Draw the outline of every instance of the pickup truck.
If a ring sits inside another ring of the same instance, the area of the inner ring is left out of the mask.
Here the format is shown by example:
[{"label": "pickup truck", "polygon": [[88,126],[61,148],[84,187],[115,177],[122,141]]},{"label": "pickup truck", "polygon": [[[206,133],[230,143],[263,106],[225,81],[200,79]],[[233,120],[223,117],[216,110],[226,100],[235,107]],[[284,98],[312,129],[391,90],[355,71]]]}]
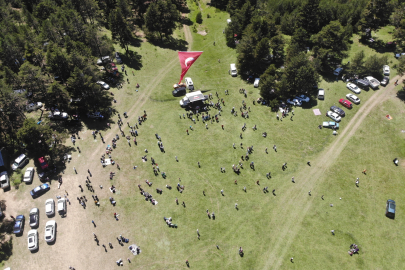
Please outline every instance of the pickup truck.
[{"label": "pickup truck", "polygon": [[327,122],[323,122],[323,127],[326,128],[338,129],[339,127],[339,123],[338,123],[331,121],[325,121]]}]

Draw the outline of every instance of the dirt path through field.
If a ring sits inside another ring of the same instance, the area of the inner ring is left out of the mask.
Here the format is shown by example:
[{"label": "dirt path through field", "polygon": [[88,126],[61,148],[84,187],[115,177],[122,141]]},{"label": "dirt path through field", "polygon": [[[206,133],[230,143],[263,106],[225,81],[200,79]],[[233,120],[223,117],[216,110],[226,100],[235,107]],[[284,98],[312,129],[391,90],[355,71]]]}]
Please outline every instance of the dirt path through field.
[{"label": "dirt path through field", "polygon": [[[362,106],[347,125],[343,132],[336,136],[336,140],[320,154],[316,160],[311,161],[311,167],[307,167],[294,177],[300,180],[282,196],[283,200],[278,203],[282,206],[282,213],[279,213],[280,209],[275,210],[273,214],[278,215],[282,215],[285,217],[283,221],[277,224],[272,230],[277,232],[270,244],[270,249],[268,252],[268,258],[265,267],[267,269],[279,269],[291,245],[301,228],[301,224],[311,207],[314,200],[319,200],[321,195],[316,193],[314,189],[311,197],[306,193],[320,184],[324,179],[325,172],[332,166],[357,130],[367,116],[377,105],[393,95],[395,87],[391,84],[385,88],[381,88],[374,93],[369,100],[359,106]],[[390,81],[402,80],[398,75]],[[309,198],[306,201],[302,199],[303,195]]]},{"label": "dirt path through field", "polygon": [[192,46],[192,44],[193,42],[191,33],[190,28],[188,25],[183,25],[183,29],[185,34],[185,38],[188,43],[188,47],[187,47],[188,49],[186,50],[190,51]]}]

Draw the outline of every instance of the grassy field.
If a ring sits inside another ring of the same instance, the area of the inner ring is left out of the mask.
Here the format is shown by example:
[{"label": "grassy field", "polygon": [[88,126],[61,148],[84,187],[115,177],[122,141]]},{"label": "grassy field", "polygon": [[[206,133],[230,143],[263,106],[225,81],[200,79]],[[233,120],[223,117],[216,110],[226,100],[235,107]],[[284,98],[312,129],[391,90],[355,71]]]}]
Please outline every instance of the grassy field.
[{"label": "grassy field", "polygon": [[[113,89],[117,102],[115,107],[121,114],[127,110],[129,117],[122,130],[128,133],[127,121],[133,126],[145,109],[149,119],[139,127],[138,145],[129,147],[125,140],[120,140],[112,155],[122,170],[110,167],[101,170],[98,160],[106,147],[98,140],[93,140],[87,128],[98,124],[92,122],[82,127],[81,154],[75,153],[72,161],[63,173],[71,198],[81,195],[76,186],[84,181],[87,167],[94,171],[93,186],[104,185],[104,190],[95,190],[102,202],[98,209],[91,202],[85,211],[75,201],[69,208],[68,218],[58,221],[58,239],[53,247],[40,240],[41,251],[32,255],[26,249],[26,237],[15,238],[14,254],[8,262],[16,269],[22,269],[26,256],[32,256],[33,269],[56,269],[56,264],[42,265],[40,260],[53,252],[63,266],[75,265],[76,269],[113,269],[115,260],[129,256],[127,247],[117,247],[107,253],[85,237],[95,230],[103,243],[113,242],[117,235],[122,234],[141,247],[142,253],[124,266],[130,269],[183,269],[187,258],[192,269],[400,269],[404,262],[401,252],[404,244],[402,228],[404,224],[403,214],[404,166],[395,167],[392,162],[393,158],[404,159],[404,103],[394,95],[374,108],[332,163],[321,160],[340,135],[334,137],[330,130],[316,128],[323,121],[331,120],[324,116],[329,107],[335,104],[349,92],[342,81],[322,81],[319,86],[326,90],[325,101],[312,100],[310,106],[294,109],[293,121],[288,117],[279,122],[267,106],[253,105],[252,101],[259,97],[258,89],[228,74],[229,64],[236,62],[235,51],[227,47],[222,33],[229,15],[202,4],[204,24],[199,28],[209,32],[205,37],[194,32],[191,50],[205,51],[187,74],[194,82],[196,88],[206,93],[217,94],[226,101],[218,123],[208,123],[208,130],[200,119],[195,123],[181,116],[186,112],[179,107],[179,99],[171,95],[172,85],[179,81],[180,69],[176,51],[156,47],[144,41],[139,48],[132,48],[142,56],[142,69],[137,69],[125,58],[130,82],[121,89]],[[361,104],[346,112],[339,133],[347,132],[346,127],[370,98],[386,89],[363,91],[359,96]],[[237,164],[249,145],[255,149],[239,176],[232,172],[232,164]],[[166,179],[153,174],[150,158],[145,164],[141,159],[145,149],[167,175]],[[397,217],[394,221],[384,217],[386,199],[394,199],[397,203]],[[238,111],[244,99],[251,108],[250,119],[235,117],[230,113],[233,106]],[[20,204],[18,210],[27,215],[30,208],[36,206],[42,210],[46,195],[36,200]],[[117,205],[114,209],[107,200],[111,194],[106,188],[111,183],[117,187]],[[153,195],[159,205],[153,206],[139,194],[138,184]],[[14,200],[23,200],[26,193],[33,187],[22,184],[18,191],[12,191]],[[374,51],[360,45],[354,36],[350,56],[362,48],[368,55]],[[114,125],[113,130],[102,130],[107,143],[120,130]],[[350,257],[347,252],[351,243],[359,244],[360,254]],[[162,137],[166,153],[159,152],[155,133]],[[171,216],[178,229],[169,228],[162,219]],[[194,3],[190,3],[190,18],[194,19],[198,8]],[[384,29],[379,32],[384,40],[389,40],[389,30]],[[216,214],[216,220],[207,218],[206,209]],[[174,188],[179,183],[186,186],[182,194]],[[112,212],[120,213],[120,222],[113,221]],[[243,87],[248,91],[247,99],[238,92]],[[117,174],[111,182],[108,178],[109,170]],[[321,109],[322,116],[315,116],[312,109]],[[240,246],[245,250],[244,258],[237,254]],[[154,183],[152,187],[146,187],[145,178]],[[68,261],[62,253],[76,255]],[[354,185],[356,177],[360,177],[360,188]],[[176,199],[185,203],[186,207],[174,204]],[[99,227],[94,229],[89,220],[95,220]],[[79,176],[73,175],[73,165],[79,170]],[[155,192],[156,187],[164,190],[162,196]],[[255,171],[249,168],[249,161],[254,161]],[[69,246],[64,244],[63,239],[72,238]],[[289,167],[284,171],[280,168],[285,161]],[[52,181],[52,192],[59,192]],[[240,129],[245,122],[247,126],[246,132]],[[385,117],[388,113],[394,117],[389,121]],[[270,193],[263,193],[263,187],[268,187]],[[261,136],[262,132],[269,133],[266,139]],[[176,36],[183,37],[182,31],[178,30]],[[226,173],[221,173],[220,167],[226,167]],[[136,82],[142,86],[135,92]],[[367,169],[367,175],[360,174],[363,169]],[[171,185],[173,190],[166,189],[164,185]],[[307,166],[306,161],[312,161],[312,167]],[[272,176],[271,180],[266,178],[268,171]],[[276,143],[278,152],[271,150]],[[296,184],[290,181],[295,175]],[[212,109],[210,115],[219,113]],[[197,238],[197,228],[202,236]],[[390,53],[390,61],[396,61]],[[85,191],[89,199],[92,193]],[[223,94],[228,88],[230,95]],[[111,120],[118,121],[115,114]],[[258,131],[251,129],[256,124]],[[238,138],[242,131],[243,139]]]}]

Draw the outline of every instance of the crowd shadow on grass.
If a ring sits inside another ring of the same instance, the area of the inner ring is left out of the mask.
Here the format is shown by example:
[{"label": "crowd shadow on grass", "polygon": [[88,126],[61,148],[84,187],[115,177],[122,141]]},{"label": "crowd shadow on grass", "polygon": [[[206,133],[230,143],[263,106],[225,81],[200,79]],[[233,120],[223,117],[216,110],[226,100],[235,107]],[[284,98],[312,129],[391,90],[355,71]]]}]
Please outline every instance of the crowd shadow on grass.
[{"label": "crowd shadow on grass", "polygon": [[188,42],[184,40],[180,39],[176,39],[170,36],[162,39],[152,38],[148,39],[148,40],[152,45],[167,49],[183,51],[187,50],[187,48]]}]

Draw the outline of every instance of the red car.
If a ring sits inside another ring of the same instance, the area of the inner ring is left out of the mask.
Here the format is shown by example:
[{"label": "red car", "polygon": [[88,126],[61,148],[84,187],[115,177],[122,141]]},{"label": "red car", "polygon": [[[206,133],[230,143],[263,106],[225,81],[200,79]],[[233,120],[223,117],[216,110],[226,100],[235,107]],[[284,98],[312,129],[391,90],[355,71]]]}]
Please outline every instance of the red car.
[{"label": "red car", "polygon": [[349,101],[344,99],[340,99],[339,102],[341,104],[347,108],[352,109],[352,103]]},{"label": "red car", "polygon": [[47,160],[43,157],[41,157],[38,159],[40,163],[42,169],[44,169],[48,168],[49,164],[48,166]]}]

